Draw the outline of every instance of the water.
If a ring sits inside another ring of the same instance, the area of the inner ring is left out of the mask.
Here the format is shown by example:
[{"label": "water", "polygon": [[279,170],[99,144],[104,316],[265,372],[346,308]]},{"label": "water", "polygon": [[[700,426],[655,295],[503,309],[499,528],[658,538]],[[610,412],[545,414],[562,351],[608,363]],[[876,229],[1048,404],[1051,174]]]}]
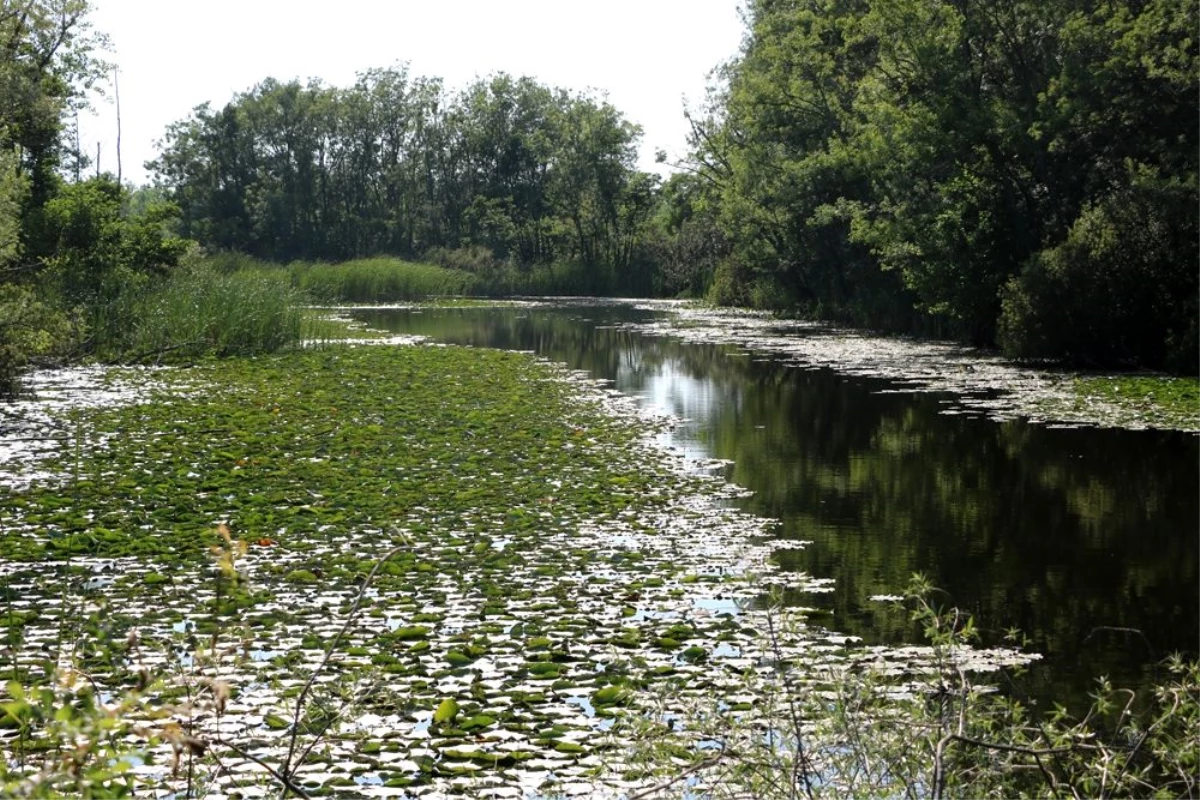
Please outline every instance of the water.
[{"label": "water", "polygon": [[943,599],[976,615],[988,644],[999,643],[1007,629],[1018,628],[1046,660],[1032,672],[1021,691],[1080,707],[1098,675],[1110,675],[1118,684],[1142,685],[1158,677],[1157,661],[1176,650],[1195,655],[1200,648],[1200,563],[1200,439],[1172,432],[1056,428],[944,413],[948,397],[905,392],[883,380],[845,377],[826,369],[806,370],[729,347],[691,344],[608,326],[654,320],[659,313],[612,305],[597,307],[363,311],[359,316],[372,325],[452,343],[530,351],[613,382],[616,388],[688,420],[670,434],[670,443],[698,457],[728,460],[727,478],[755,493],[741,502],[749,510],[781,521],[780,537],[811,542],[780,552],[786,566],[836,580],[834,592],[796,599],[821,610],[818,622],[871,643],[916,642],[921,632],[871,596],[901,592],[914,571],[923,573],[947,593]]}]

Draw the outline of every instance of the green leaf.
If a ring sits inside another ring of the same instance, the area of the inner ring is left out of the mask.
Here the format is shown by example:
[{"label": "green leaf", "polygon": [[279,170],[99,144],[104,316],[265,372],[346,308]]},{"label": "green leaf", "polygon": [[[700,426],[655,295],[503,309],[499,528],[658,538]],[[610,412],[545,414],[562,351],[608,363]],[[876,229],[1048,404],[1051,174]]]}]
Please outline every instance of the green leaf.
[{"label": "green leaf", "polygon": [[446,698],[440,702],[433,716],[433,721],[438,724],[442,724],[453,721],[457,716],[459,712],[459,705],[454,698]]}]

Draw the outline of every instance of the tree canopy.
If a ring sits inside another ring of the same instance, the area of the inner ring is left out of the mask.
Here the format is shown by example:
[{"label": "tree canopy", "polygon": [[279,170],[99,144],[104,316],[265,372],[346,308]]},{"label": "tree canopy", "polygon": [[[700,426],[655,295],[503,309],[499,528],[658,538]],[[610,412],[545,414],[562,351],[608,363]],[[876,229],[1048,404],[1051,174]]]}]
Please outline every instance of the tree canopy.
[{"label": "tree canopy", "polygon": [[1074,0],[751,0],[746,7],[747,37],[741,55],[723,69],[723,82],[709,107],[695,116],[692,163],[734,247],[713,284],[718,294],[800,305],[865,324],[909,327],[986,344],[1000,343],[1011,355],[1067,358],[1094,364],[1138,364],[1195,370],[1197,354],[1197,176],[1198,138],[1196,0],[1097,2]]},{"label": "tree canopy", "polygon": [[518,286],[512,275],[563,266],[571,279],[553,285],[578,291],[685,294],[999,347],[1012,356],[1196,373],[1200,367],[1200,99],[1197,94],[1199,0],[747,0],[742,52],[716,71],[707,103],[690,111],[691,153],[665,181],[635,167],[640,128],[599,94],[553,87],[498,72],[454,91],[401,65],[365,71],[348,87],[266,79],[218,108],[207,103],[167,129],[152,167],[158,183],[137,196],[106,176],[79,179],[86,160],[69,134],[73,113],[104,78],[106,39],[90,29],[88,0],[6,0],[0,8],[0,277],[7,303],[31,306],[34,284],[49,308],[100,304],[165,272],[179,259],[184,239],[273,261],[338,261],[379,254],[421,259],[503,276],[494,286]]},{"label": "tree canopy", "polygon": [[205,243],[277,261],[297,259],[339,260],[381,253],[412,257],[437,249],[482,248],[494,259],[524,266],[565,261],[627,273],[633,264],[635,242],[651,211],[656,178],[633,168],[639,129],[603,98],[570,92],[502,73],[478,80],[459,92],[448,92],[438,79],[411,76],[405,66],[366,71],[349,88],[267,79],[218,110],[206,104],[169,129],[153,167],[182,208],[183,233]]}]

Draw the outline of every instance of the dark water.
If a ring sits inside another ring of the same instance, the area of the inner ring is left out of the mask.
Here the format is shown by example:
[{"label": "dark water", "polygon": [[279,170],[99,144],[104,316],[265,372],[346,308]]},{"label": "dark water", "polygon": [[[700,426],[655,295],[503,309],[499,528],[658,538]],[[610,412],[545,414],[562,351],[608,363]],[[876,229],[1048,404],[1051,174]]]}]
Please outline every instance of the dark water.
[{"label": "dark water", "polygon": [[603,326],[654,319],[654,313],[623,307],[551,309],[463,309],[361,312],[358,316],[375,326],[461,344],[531,351],[613,382],[617,388],[689,420],[672,434],[673,444],[705,456],[732,460],[727,477],[756,494],[741,503],[750,511],[782,521],[781,536],[812,543],[783,553],[786,565],[837,581],[834,593],[804,597],[803,604],[822,608],[821,624],[875,642],[896,643],[920,638],[901,617],[868,597],[902,591],[913,572],[923,572],[948,593],[946,600],[975,614],[989,643],[997,643],[1006,629],[1019,628],[1046,660],[1030,672],[1022,691],[1078,707],[1099,674],[1120,684],[1141,685],[1156,678],[1157,661],[1175,650],[1196,655],[1200,640],[1200,438],[1169,432],[1063,429],[942,414],[944,395],[879,392],[893,388],[885,381],[840,376],[828,370],[803,370],[728,347],[687,344]]}]

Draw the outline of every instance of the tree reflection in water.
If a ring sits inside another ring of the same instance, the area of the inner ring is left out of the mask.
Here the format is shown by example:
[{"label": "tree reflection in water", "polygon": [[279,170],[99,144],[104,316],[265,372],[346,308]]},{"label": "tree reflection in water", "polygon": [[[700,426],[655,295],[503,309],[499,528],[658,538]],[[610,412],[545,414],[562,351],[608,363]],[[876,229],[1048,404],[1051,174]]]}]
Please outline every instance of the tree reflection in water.
[{"label": "tree reflection in water", "polygon": [[1197,654],[1200,620],[1197,598],[1200,515],[1200,443],[1195,436],[1171,432],[1057,428],[949,414],[943,395],[899,392],[882,380],[843,377],[827,369],[806,370],[723,346],[684,344],[671,338],[646,336],[627,326],[656,319],[657,313],[609,304],[593,308],[461,308],[359,312],[373,326],[465,345],[527,350],[581,369],[688,421],[670,434],[670,443],[700,457],[730,460],[727,478],[755,493],[742,502],[747,510],[781,520],[780,536],[812,543],[779,553],[786,565],[837,581],[833,594],[795,599],[829,612],[818,622],[879,644],[915,641],[921,636],[904,618],[870,597],[899,591],[918,570],[947,591],[947,601],[972,612],[994,643],[1010,627],[1019,628],[1047,659],[1032,675],[1032,695],[1080,703],[1099,674],[1131,685],[1155,678],[1155,661],[1173,651]]}]

